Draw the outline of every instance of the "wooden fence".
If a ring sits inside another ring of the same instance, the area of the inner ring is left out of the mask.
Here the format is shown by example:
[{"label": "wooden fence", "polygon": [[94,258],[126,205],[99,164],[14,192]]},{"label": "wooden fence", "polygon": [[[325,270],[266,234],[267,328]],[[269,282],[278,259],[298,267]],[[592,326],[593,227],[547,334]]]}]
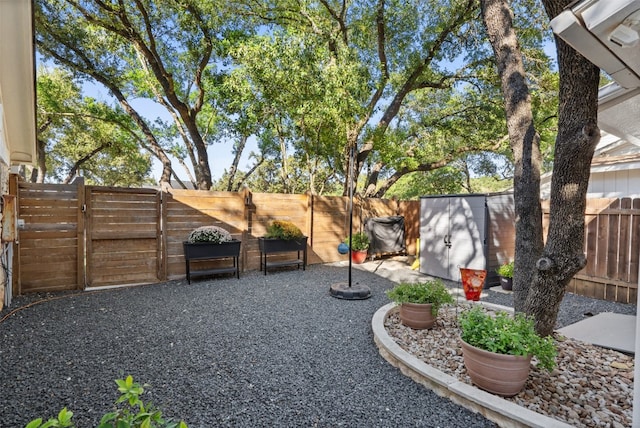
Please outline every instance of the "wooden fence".
[{"label": "wooden fence", "polygon": [[[269,223],[277,219],[292,220],[309,238],[309,264],[331,262],[346,259],[337,252],[337,246],[348,233],[348,197],[253,193],[248,190],[237,192],[212,192],[181,190],[159,191],[151,189],[131,189],[84,186],[82,182],[71,185],[36,184],[20,182],[13,176],[9,191],[17,196],[19,226],[12,267],[13,291],[15,295],[29,292],[70,290],[124,284],[157,282],[185,277],[185,270],[182,243],[192,229],[204,225],[219,225],[229,230],[242,243],[240,271],[259,270],[258,237],[263,236]],[[585,248],[588,264],[570,283],[568,292],[619,302],[636,303],[640,239],[640,199],[589,199],[586,214]],[[405,238],[408,254],[415,255],[420,221],[420,202],[354,198],[354,230],[361,230],[366,218],[399,215],[405,216]],[[544,222],[548,222],[548,202],[543,202]]]},{"label": "wooden fence", "polygon": [[[259,269],[258,238],[264,235],[270,222],[277,219],[293,221],[309,238],[308,260],[311,264],[345,260],[337,251],[338,245],[348,233],[348,197],[253,193],[248,190],[237,192],[210,192],[187,190],[172,190],[165,192],[149,189],[132,189],[86,186],[81,181],[73,185],[31,184],[13,179],[12,186],[17,196],[18,216],[20,220],[13,267],[13,291],[16,295],[29,292],[70,290],[126,284],[150,283],[185,277],[185,267],[182,244],[192,229],[205,225],[218,225],[230,231],[234,237],[242,241],[240,264],[241,271]],[[363,200],[356,198],[354,202],[353,230],[361,230],[364,220],[369,217],[404,215],[403,210],[408,211],[406,240],[409,250],[414,249],[419,230],[419,202],[398,202],[390,200]]]},{"label": "wooden fence", "polygon": [[[585,254],[587,258],[587,266],[576,275],[566,289],[571,292],[600,299],[625,303],[633,303],[637,302],[640,243],[640,199],[623,198],[619,199],[588,199],[585,214]],[[546,234],[549,218],[549,201],[543,201],[543,222]]]}]

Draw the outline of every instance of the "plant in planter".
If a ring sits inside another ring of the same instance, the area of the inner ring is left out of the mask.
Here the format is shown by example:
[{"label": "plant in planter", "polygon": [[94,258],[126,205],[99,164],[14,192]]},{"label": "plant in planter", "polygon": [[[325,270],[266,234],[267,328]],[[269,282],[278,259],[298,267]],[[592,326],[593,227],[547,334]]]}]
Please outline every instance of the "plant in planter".
[{"label": "plant in planter", "polygon": [[[266,236],[258,238],[259,248],[261,255],[260,270],[264,268],[265,276],[267,271],[267,267],[275,267],[291,265],[306,267],[307,251],[307,238],[295,224],[289,221],[283,220],[275,220],[268,226]],[[290,259],[271,262],[267,261],[268,255],[272,253],[285,253],[287,252],[297,252],[298,256],[296,259]],[[302,259],[299,257],[302,251]]]},{"label": "plant in planter", "polygon": [[266,239],[297,240],[305,238],[305,237],[301,230],[293,223],[289,221],[283,220],[275,220],[268,226],[266,235],[265,236]]},{"label": "plant in planter", "polygon": [[485,390],[506,397],[513,396],[522,390],[528,377],[532,357],[536,357],[538,366],[551,371],[555,366],[556,347],[551,337],[540,337],[535,331],[533,320],[521,313],[511,315],[501,310],[492,315],[478,305],[460,315],[461,336],[464,364],[473,383]]},{"label": "plant in planter", "polygon": [[202,242],[206,242],[214,244],[219,244],[227,242],[231,242],[233,239],[231,234],[226,230],[220,227],[216,226],[203,226],[195,229],[190,233],[188,237],[187,242],[191,243]]},{"label": "plant in planter", "polygon": [[[238,262],[241,242],[233,238],[231,234],[225,229],[217,226],[204,226],[194,229],[183,243],[186,267],[186,274],[189,284],[193,275],[201,276],[222,273],[236,273],[239,279]],[[224,267],[220,267],[213,269],[200,270],[192,273],[190,267],[190,262],[198,260],[212,260],[222,258],[233,258],[233,266]]]},{"label": "plant in planter", "polygon": [[[351,256],[353,263],[360,264],[365,261],[368,254],[368,249],[370,244],[370,240],[367,234],[363,232],[357,232],[351,235]],[[344,242],[348,247],[350,239],[348,235],[344,240]]]},{"label": "plant in planter", "polygon": [[500,278],[500,283],[503,289],[508,290],[512,290],[513,279],[514,267],[514,262],[512,261],[499,266],[496,271]]},{"label": "plant in planter", "polygon": [[399,313],[402,324],[415,329],[421,329],[430,328],[434,325],[439,310],[442,305],[455,303],[447,288],[441,280],[437,279],[419,283],[400,283],[386,293],[388,297],[396,303],[400,305],[400,311]]}]

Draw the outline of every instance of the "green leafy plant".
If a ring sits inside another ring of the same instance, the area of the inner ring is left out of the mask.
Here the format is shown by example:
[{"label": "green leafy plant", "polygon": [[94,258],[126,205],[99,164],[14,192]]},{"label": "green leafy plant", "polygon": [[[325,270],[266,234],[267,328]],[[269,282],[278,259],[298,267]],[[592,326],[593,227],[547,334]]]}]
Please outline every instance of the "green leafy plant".
[{"label": "green leafy plant", "polygon": [[191,232],[187,240],[189,243],[206,242],[218,244],[233,241],[232,235],[228,231],[223,228],[216,226],[203,226],[195,229]]},{"label": "green leafy plant", "polygon": [[496,269],[497,274],[502,277],[507,278],[511,278],[513,277],[514,267],[514,262],[512,261],[513,262],[506,263],[500,266]]},{"label": "green leafy plant", "polygon": [[275,239],[292,240],[299,239],[304,237],[304,235],[300,229],[296,225],[289,221],[281,220],[275,220],[268,226],[267,231],[265,237],[271,239]]},{"label": "green leafy plant", "polygon": [[[368,249],[370,244],[369,238],[367,234],[363,232],[357,232],[351,235],[351,249],[355,251],[364,251]],[[347,236],[344,241],[345,244],[349,245],[349,236]]]},{"label": "green leafy plant", "polygon": [[415,283],[410,283],[406,282],[400,283],[386,293],[390,299],[398,304],[407,303],[432,304],[432,314],[436,316],[441,306],[445,304],[453,304],[454,300],[447,288],[441,280],[436,279],[430,281]]},{"label": "green leafy plant", "polygon": [[504,311],[499,311],[494,314],[490,314],[479,306],[476,306],[470,310],[464,312],[460,315],[461,339],[468,344],[487,351],[506,355],[533,356],[537,358],[539,366],[550,371],[555,367],[555,358],[557,354],[556,346],[551,337],[541,337],[536,333],[533,320],[521,313],[511,315]]},{"label": "green leafy plant", "polygon": [[[113,412],[106,413],[102,418],[97,428],[187,428],[186,423],[182,421],[178,422],[162,418],[161,411],[154,408],[152,404],[145,404],[140,398],[144,391],[143,387],[138,383],[133,381],[132,375],[124,379],[117,379],[118,391],[122,394],[116,401],[116,407]],[[65,408],[59,412],[57,418],[52,418],[43,423],[43,418],[35,419],[28,423],[25,428],[39,428],[62,427],[75,428],[75,424],[71,420],[73,413]]]}]

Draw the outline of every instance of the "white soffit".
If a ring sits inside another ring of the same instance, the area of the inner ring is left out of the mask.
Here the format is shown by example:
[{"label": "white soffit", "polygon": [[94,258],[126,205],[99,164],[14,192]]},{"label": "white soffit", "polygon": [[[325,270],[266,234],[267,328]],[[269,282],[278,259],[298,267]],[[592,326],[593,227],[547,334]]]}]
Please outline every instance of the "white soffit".
[{"label": "white soffit", "polygon": [[[628,45],[620,46],[619,41],[622,37],[611,34],[619,34],[622,25],[629,16],[640,9],[640,0],[585,0],[574,3],[568,8],[551,21],[551,27],[556,34],[593,63],[605,71],[624,88],[640,87],[640,44],[630,36]],[[630,34],[634,34],[634,29],[624,27]]]},{"label": "white soffit", "polygon": [[640,88],[630,89],[621,88],[616,82],[600,88],[599,95],[598,124],[601,129],[633,144],[640,146]]},{"label": "white soffit", "polygon": [[33,34],[32,25],[32,5],[31,0],[0,0],[0,103],[2,107],[3,138],[4,142],[0,141],[8,153],[10,164],[35,163],[36,140],[34,65]]}]

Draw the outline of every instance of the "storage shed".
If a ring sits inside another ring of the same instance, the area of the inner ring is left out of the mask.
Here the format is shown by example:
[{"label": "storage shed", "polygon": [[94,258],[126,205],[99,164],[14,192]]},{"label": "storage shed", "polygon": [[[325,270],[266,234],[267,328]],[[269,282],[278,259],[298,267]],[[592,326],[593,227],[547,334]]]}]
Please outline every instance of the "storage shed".
[{"label": "storage shed", "polygon": [[420,273],[455,281],[461,280],[459,268],[484,269],[488,271],[485,287],[499,284],[499,279],[495,271],[499,265],[513,260],[515,249],[515,221],[513,193],[423,196],[420,203]]}]

